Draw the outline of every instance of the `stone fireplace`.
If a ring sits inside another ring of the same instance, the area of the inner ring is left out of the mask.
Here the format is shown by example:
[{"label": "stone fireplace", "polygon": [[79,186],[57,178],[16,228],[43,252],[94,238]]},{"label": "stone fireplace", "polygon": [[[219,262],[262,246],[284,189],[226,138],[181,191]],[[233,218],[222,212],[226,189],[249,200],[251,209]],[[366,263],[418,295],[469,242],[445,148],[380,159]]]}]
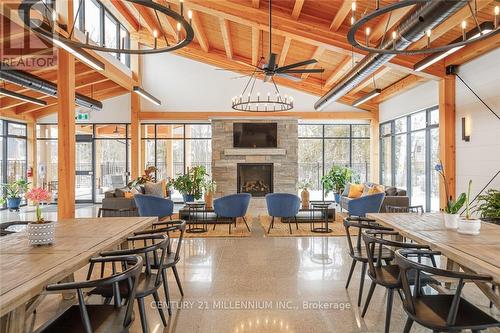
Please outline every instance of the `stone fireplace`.
[{"label": "stone fireplace", "polygon": [[264,164],[254,163],[237,163],[237,193],[248,193],[252,195],[252,197],[265,197],[266,194],[273,193],[273,164],[269,163]]},{"label": "stone fireplace", "polygon": [[[264,195],[268,192],[297,193],[296,185],[298,178],[298,119],[290,117],[260,118],[255,117],[221,118],[211,118],[212,128],[212,177],[217,183],[217,191],[215,196],[219,197],[240,192],[254,191],[249,208],[261,212],[267,210]],[[233,142],[233,124],[242,122],[261,123],[277,123],[277,148],[235,148]],[[252,165],[260,165],[271,179],[254,179],[254,171],[244,171],[245,179],[241,179],[241,168],[250,170]],[[261,182],[268,186],[273,188],[265,189]],[[246,191],[240,188],[246,184]],[[242,166],[249,165],[248,169]],[[272,166],[270,171],[268,166]]]}]

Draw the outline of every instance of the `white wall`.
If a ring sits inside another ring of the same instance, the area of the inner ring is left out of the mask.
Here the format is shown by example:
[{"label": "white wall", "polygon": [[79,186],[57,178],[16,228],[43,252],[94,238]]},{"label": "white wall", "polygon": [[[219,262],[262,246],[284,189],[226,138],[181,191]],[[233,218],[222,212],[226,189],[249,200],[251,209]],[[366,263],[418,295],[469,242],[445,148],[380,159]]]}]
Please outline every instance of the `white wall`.
[{"label": "white wall", "polygon": [[[125,94],[120,96],[101,101],[103,102],[103,107],[101,111],[92,111],[90,115],[90,119],[85,122],[92,123],[130,123],[131,111],[130,94]],[[48,116],[40,118],[38,121],[40,123],[57,123],[57,114],[55,113]],[[83,121],[78,123],[84,123]]]},{"label": "white wall", "polygon": [[[229,71],[218,70],[216,67],[168,53],[144,56],[142,64],[142,79],[143,87],[149,92],[162,101],[162,106],[157,106],[143,99],[142,100],[142,109],[146,111],[231,111],[231,98],[240,94],[248,80],[248,77],[241,77],[241,74]],[[285,87],[278,86],[282,96],[286,94],[294,97],[294,111],[315,111],[313,106],[319,97]],[[260,91],[262,97],[268,92],[274,93],[273,83],[265,83],[258,79],[255,85],[254,92]],[[357,108],[333,102],[325,111],[337,111],[342,112],[363,111]],[[242,66],[235,63],[231,68],[241,68]]]},{"label": "white wall", "polygon": [[[456,82],[456,152],[457,164],[456,168],[457,180],[457,193],[466,192],[469,179],[473,181],[472,190],[473,196],[480,191],[500,168],[500,120],[484,106],[464,84],[457,77]],[[496,113],[500,115],[500,48],[463,65],[459,69],[459,75],[489,106]],[[462,132],[461,121],[462,116],[469,118],[471,123],[471,135],[470,142],[463,141],[461,137]],[[489,187],[500,189],[500,175]]]},{"label": "white wall", "polygon": [[379,120],[381,123],[416,111],[438,105],[439,100],[438,81],[429,81],[415,87],[384,102],[379,104]]}]

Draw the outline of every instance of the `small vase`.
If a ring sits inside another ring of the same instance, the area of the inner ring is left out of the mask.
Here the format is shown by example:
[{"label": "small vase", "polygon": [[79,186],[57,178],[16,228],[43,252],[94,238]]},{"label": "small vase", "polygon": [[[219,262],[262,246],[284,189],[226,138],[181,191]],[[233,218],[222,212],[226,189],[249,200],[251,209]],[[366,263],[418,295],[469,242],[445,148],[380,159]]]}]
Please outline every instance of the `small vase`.
[{"label": "small vase", "polygon": [[468,219],[470,220],[464,219],[460,219],[458,223],[458,232],[462,234],[475,235],[479,235],[481,226],[481,220],[477,219]]},{"label": "small vase", "polygon": [[340,204],[340,197],[341,197],[340,193],[334,193],[335,202],[338,204]]},{"label": "small vase", "polygon": [[457,229],[458,226],[459,214],[455,214],[443,213],[445,227],[448,229]]},{"label": "small vase", "polygon": [[308,190],[307,189],[303,189],[301,192],[301,196],[302,208],[306,209],[309,208],[310,202],[310,194]]},{"label": "small vase", "polygon": [[204,194],[205,207],[208,209],[212,209],[213,205],[213,192],[208,192]]},{"label": "small vase", "polygon": [[30,246],[31,245],[45,245],[54,243],[55,222],[47,222],[43,223],[29,223],[26,230]]},{"label": "small vase", "polygon": [[185,194],[183,195],[184,203],[190,202],[194,202],[195,200],[195,196],[193,195]]},{"label": "small vase", "polygon": [[21,200],[21,198],[7,198],[7,208],[11,211],[18,211],[20,206]]}]

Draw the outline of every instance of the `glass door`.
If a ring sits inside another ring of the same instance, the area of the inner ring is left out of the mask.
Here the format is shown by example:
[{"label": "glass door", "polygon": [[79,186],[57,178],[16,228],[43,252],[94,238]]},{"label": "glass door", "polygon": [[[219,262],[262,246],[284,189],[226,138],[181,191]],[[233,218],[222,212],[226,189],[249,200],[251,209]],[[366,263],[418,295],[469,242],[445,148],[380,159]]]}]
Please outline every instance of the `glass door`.
[{"label": "glass door", "polygon": [[76,171],[75,192],[75,199],[77,203],[88,202],[94,202],[94,185],[93,168],[94,160],[92,135],[76,135],[76,163],[75,167]]}]

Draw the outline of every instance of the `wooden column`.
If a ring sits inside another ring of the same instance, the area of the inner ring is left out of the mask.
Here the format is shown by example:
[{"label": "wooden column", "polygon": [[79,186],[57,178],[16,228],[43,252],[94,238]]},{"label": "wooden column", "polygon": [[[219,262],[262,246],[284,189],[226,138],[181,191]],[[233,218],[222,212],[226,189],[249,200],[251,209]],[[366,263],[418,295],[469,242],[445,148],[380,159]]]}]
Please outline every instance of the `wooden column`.
[{"label": "wooden column", "polygon": [[[135,179],[137,177],[141,174],[140,167],[140,119],[139,114],[141,105],[140,102],[140,96],[132,91],[131,94],[131,124],[130,128],[131,156],[131,179]],[[139,55],[131,55],[131,61],[132,75],[135,80],[140,84],[141,80],[140,69],[140,61]],[[131,47],[138,47],[137,42],[133,41],[132,43],[137,44]]]},{"label": "wooden column", "polygon": [[[455,102],[455,76],[451,75],[447,75],[439,81],[439,135],[440,157],[448,183],[449,195],[455,198],[456,186],[456,166],[455,133],[456,129],[455,125],[456,121]],[[444,182],[440,178],[440,208],[442,209],[446,206],[445,189]]]},{"label": "wooden column", "polygon": [[379,121],[378,116],[370,121],[370,177],[369,181],[373,182],[378,184],[380,182],[379,175],[380,175],[379,168],[380,164],[379,149]]},{"label": "wooden column", "polygon": [[[75,132],[75,61],[74,56],[60,48],[58,50],[57,74],[58,96],[58,113],[57,117],[58,129],[58,219],[70,218],[74,218],[75,214],[75,151],[76,147]],[[69,1],[58,2],[58,11],[61,21],[68,23],[68,26],[72,26],[73,15],[72,14],[72,7],[73,3]]]},{"label": "wooden column", "polygon": [[37,175],[38,170],[37,165],[37,152],[36,129],[36,122],[32,121],[27,124],[27,136],[28,158],[28,168],[32,168],[32,175],[31,179],[29,179],[34,187],[38,187],[37,180],[38,182]]}]

